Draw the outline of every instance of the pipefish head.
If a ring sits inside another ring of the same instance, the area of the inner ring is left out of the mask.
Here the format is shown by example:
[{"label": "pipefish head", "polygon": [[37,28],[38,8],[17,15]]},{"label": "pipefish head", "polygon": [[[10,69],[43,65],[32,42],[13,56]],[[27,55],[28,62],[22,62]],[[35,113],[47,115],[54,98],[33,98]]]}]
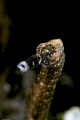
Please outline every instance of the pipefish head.
[{"label": "pipefish head", "polygon": [[48,41],[49,42],[39,44],[37,48],[36,49],[36,53],[38,54],[33,55],[25,61],[20,62],[17,66],[22,72],[26,72],[31,69],[32,69],[37,66],[40,65],[45,65],[46,67],[50,66],[51,67],[52,65],[52,68],[55,63],[56,65],[56,62],[60,59],[63,54],[64,49],[62,41],[59,39],[55,39]]}]

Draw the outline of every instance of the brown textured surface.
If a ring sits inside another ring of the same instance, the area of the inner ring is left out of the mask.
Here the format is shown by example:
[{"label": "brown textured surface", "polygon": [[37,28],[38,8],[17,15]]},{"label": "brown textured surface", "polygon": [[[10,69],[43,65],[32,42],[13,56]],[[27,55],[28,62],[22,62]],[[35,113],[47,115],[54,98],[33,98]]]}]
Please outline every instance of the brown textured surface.
[{"label": "brown textured surface", "polygon": [[27,104],[26,119],[27,120],[47,120],[47,117],[50,106],[53,96],[54,91],[56,86],[56,84],[61,73],[64,63],[65,57],[63,46],[61,40],[59,40],[54,42],[52,41],[47,42],[47,44],[49,43],[55,46],[55,50],[58,51],[55,55],[56,56],[52,56],[54,60],[57,58],[59,58],[59,59],[55,61],[56,62],[51,66],[47,66],[49,67],[42,65],[41,70],[37,78],[34,83],[33,83],[28,96],[27,99],[26,106]]}]

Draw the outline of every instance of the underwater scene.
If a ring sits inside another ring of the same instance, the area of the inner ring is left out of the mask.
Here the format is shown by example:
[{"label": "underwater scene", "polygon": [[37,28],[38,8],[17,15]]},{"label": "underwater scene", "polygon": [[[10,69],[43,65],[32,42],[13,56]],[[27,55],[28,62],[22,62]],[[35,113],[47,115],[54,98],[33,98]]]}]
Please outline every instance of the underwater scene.
[{"label": "underwater scene", "polygon": [[21,1],[11,0],[0,0],[0,120],[80,120],[80,74],[79,65],[80,61],[79,52],[79,43],[77,37],[76,28],[74,29],[77,23],[77,21],[74,22],[74,27],[71,23],[74,17],[73,14],[71,17],[70,11],[65,11],[65,16],[62,9],[61,12],[58,6],[58,13],[54,7],[54,5],[52,10],[49,9],[49,7],[45,8],[44,9],[45,5],[40,7],[38,3],[32,2],[34,3],[27,4],[25,0]]}]

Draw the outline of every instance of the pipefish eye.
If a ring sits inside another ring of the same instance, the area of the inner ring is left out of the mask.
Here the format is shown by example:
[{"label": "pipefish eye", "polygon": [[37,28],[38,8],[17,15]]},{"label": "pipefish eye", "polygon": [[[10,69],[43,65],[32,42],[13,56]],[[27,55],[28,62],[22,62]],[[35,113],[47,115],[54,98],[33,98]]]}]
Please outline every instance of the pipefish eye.
[{"label": "pipefish eye", "polygon": [[38,45],[37,49],[37,53],[40,53],[41,51],[41,49]]},{"label": "pipefish eye", "polygon": [[39,53],[41,53],[44,48],[46,44],[47,43],[41,43],[41,44],[37,46],[36,52]]}]

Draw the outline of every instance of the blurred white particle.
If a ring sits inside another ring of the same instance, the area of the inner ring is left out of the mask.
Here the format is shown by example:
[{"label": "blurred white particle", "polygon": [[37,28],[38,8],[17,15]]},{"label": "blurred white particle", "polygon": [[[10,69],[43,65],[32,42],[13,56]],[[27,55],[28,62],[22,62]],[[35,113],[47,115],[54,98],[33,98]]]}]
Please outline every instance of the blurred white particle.
[{"label": "blurred white particle", "polygon": [[65,112],[64,113],[62,116],[62,119],[65,120],[80,120],[80,107],[75,106],[71,108],[67,111]]},{"label": "blurred white particle", "polygon": [[7,83],[6,82],[3,86],[3,90],[6,92],[9,92],[11,90],[11,86]]}]

